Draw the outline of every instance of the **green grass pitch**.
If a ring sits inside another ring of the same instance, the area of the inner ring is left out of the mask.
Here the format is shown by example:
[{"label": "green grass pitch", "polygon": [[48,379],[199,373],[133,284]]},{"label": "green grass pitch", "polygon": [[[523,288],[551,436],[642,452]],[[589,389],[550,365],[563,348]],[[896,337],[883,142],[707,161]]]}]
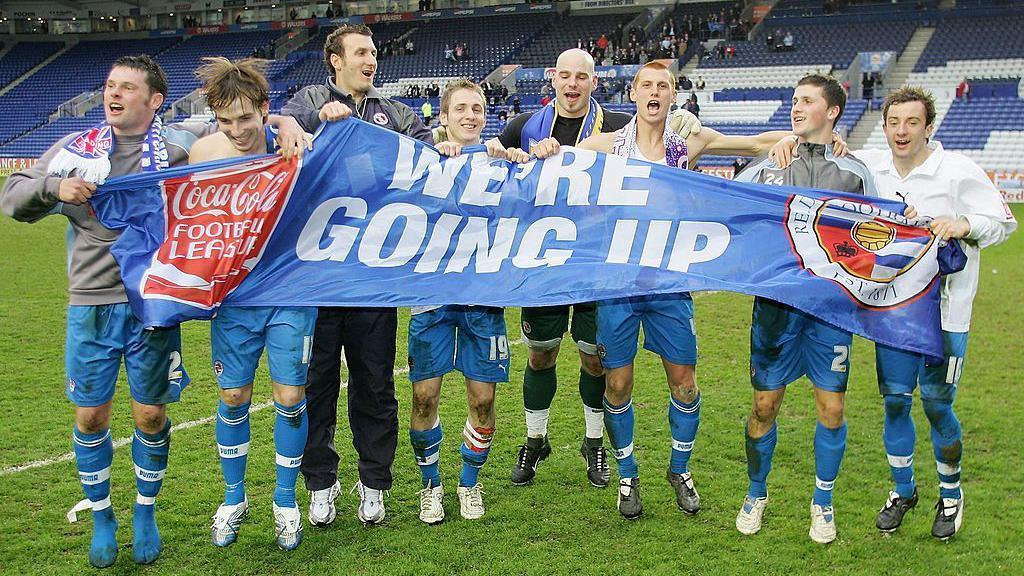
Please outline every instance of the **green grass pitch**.
[{"label": "green grass pitch", "polygon": [[[396,374],[401,430],[386,524],[364,529],[355,518],[356,497],[346,492],[338,501],[339,517],[329,529],[306,528],[303,546],[290,554],[276,550],[270,507],[273,484],[272,410],[254,413],[248,484],[252,508],[237,543],[226,550],[211,546],[208,527],[223,491],[211,422],[174,433],[170,466],[157,507],[165,552],[154,566],[135,567],[125,546],[111,574],[575,574],[969,574],[1024,574],[1024,468],[1019,419],[1024,414],[1021,293],[1024,238],[1020,232],[1005,244],[985,251],[968,356],[956,406],[964,427],[965,524],[961,534],[947,544],[929,536],[937,485],[927,423],[917,401],[913,410],[918,432],[916,474],[923,498],[897,534],[887,538],[876,531],[873,520],[891,482],[881,439],[882,411],[874,376],[872,344],[859,339],[855,345],[848,407],[849,443],[835,492],[839,540],[824,548],[808,540],[808,507],[814,480],[812,442],[815,418],[811,389],[805,380],[793,385],[780,417],[780,438],[770,482],[771,501],[761,534],[742,537],[732,525],[746,488],[743,428],[751,397],[747,367],[750,298],[732,294],[702,295],[695,301],[701,352],[698,380],[704,394],[702,421],[691,467],[702,496],[702,511],[694,518],[678,512],[663,473],[671,450],[666,413],[667,391],[659,361],[647,351],[638,356],[636,447],[643,483],[644,518],[630,523],[615,512],[615,490],[590,488],[578,450],[584,425],[576,385],[578,363],[572,344],[564,343],[549,433],[554,449],[530,487],[513,487],[507,479],[524,432],[521,381],[527,351],[521,343],[513,346],[512,383],[499,387],[497,432],[490,459],[481,475],[488,513],[477,523],[460,519],[454,490],[465,394],[459,378],[446,378],[440,412],[447,431],[440,465],[451,489],[446,498],[447,521],[431,528],[417,521],[419,476],[406,435],[411,389],[404,372]],[[0,574],[78,574],[92,572],[85,561],[92,520],[68,524],[63,514],[82,497],[73,462],[63,461],[20,471],[12,470],[31,461],[54,459],[70,451],[71,407],[64,397],[63,343],[66,295],[63,218],[50,218],[31,227],[0,217],[0,511]],[[184,326],[185,360],[193,380],[182,401],[169,409],[176,424],[206,418],[215,413],[216,391],[209,359],[209,335],[206,323],[193,322]],[[119,539],[126,547],[131,541],[130,511],[135,489],[128,447],[115,451],[112,498],[121,524]],[[355,482],[355,458],[342,406],[337,445],[342,454],[341,481],[346,488]],[[123,376],[115,402],[114,438],[127,438],[132,428]],[[402,313],[397,370],[404,369],[407,312]],[[257,377],[255,402],[270,398],[266,369]],[[511,340],[519,341],[518,310],[506,311]]]}]

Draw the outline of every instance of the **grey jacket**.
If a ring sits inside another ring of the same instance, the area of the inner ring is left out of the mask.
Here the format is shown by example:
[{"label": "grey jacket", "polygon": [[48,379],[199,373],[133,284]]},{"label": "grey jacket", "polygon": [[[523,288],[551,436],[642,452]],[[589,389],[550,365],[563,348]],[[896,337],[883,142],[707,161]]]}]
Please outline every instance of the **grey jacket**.
[{"label": "grey jacket", "polygon": [[803,143],[798,146],[797,156],[787,168],[779,168],[766,158],[757,159],[735,177],[736,181],[802,187],[878,196],[874,181],[868,168],[859,160],[852,156],[836,157],[832,154],[832,145]]},{"label": "grey jacket", "polygon": [[337,87],[332,79],[328,78],[325,84],[308,86],[295,94],[282,109],[282,114],[295,118],[305,131],[313,133],[320,125],[319,111],[323,105],[333,100],[347,105],[360,119],[430,144],[434,143],[431,130],[427,128],[413,110],[404,104],[381,96],[372,86],[361,102],[357,105],[353,97]]},{"label": "grey jacket", "polygon": [[[119,238],[119,233],[103,227],[88,203],[79,206],[59,202],[59,187],[61,178],[47,175],[47,166],[59,150],[80,133],[74,133],[63,138],[50,147],[30,169],[13,173],[7,180],[0,194],[0,210],[19,221],[34,222],[48,215],[63,214],[70,222],[67,246],[68,273],[71,305],[99,305],[128,302],[117,264],[110,252],[110,247]],[[217,129],[215,124],[169,124],[163,131],[170,166],[186,163],[191,144],[200,137]],[[137,137],[116,137],[109,155],[111,166],[110,178],[139,172],[144,134]]]}]

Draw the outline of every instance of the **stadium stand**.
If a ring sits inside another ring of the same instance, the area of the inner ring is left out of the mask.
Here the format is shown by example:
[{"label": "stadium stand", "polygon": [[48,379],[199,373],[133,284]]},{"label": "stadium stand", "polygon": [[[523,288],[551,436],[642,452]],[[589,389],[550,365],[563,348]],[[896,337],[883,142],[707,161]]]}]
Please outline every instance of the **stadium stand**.
[{"label": "stadium stand", "polygon": [[[698,91],[703,123],[729,134],[749,134],[788,127],[792,85],[808,72],[834,73],[841,79],[859,51],[904,51],[916,29],[935,30],[905,82],[925,86],[937,96],[938,128],[936,136],[947,148],[965,151],[987,168],[1024,169],[1024,35],[1024,13],[1006,0],[958,0],[954,9],[936,0],[865,0],[841,2],[814,0],[779,0],[757,33],[748,40],[738,16],[741,4],[727,1],[679,3],[649,30],[642,43],[658,42],[666,25],[680,37],[694,31],[683,58],[689,78],[706,82],[706,90]],[[479,80],[505,63],[547,68],[560,51],[604,34],[610,39],[618,24],[627,27],[641,13],[626,8],[618,14],[554,13],[509,14],[458,19],[408,20],[371,24],[380,55],[376,83],[384,95],[403,96],[409,84],[445,86],[452,78],[467,76]],[[266,31],[111,41],[89,39],[74,46],[0,97],[9,122],[0,131],[0,156],[36,156],[61,135],[90,126],[103,118],[99,107],[80,118],[47,119],[64,101],[101,86],[105,72],[115,57],[128,53],[152,53],[166,69],[172,86],[168,104],[199,86],[191,74],[202,56],[216,54],[238,59],[270,45],[284,32]],[[321,48],[332,27],[317,29],[302,46],[268,66],[273,110],[278,110],[295,90],[326,77]],[[0,61],[0,84],[6,85],[61,49],[62,42],[15,43]],[[546,81],[520,80],[515,89],[523,112],[537,110]],[[619,103],[622,78],[613,78],[594,95],[611,109],[631,110],[629,102]],[[867,112],[870,102],[851,99],[839,127],[850,130]],[[484,138],[495,136],[502,127],[498,112],[512,114],[510,98],[490,108]],[[445,46],[464,42],[469,46],[469,57],[455,63],[444,58]],[[780,50],[768,45],[767,35],[777,36],[780,31],[794,35],[793,50]],[[971,86],[969,101],[956,100],[956,86],[966,79]],[[880,124],[868,139],[868,147],[886,146]],[[725,166],[732,158],[704,158],[702,166]],[[715,48],[716,43],[736,48],[731,59]],[[405,40],[412,39],[416,53],[402,54]],[[418,112],[423,99],[404,100]],[[699,40],[710,39],[706,51]],[[430,100],[437,115],[438,100]]]},{"label": "stadium stand", "polygon": [[[0,143],[6,143],[32,129],[44,124],[60,104],[84,92],[98,89],[102,86],[111,65],[120,56],[140,53],[156,55],[180,41],[180,37],[114,41],[84,41],[77,44],[0,97],[0,109],[4,110],[6,122],[0,128]],[[40,155],[53,141],[51,137],[31,135],[30,140],[35,147],[20,147],[19,150],[30,150]],[[13,151],[0,146],[0,154],[12,155]]]},{"label": "stadium stand", "polygon": [[64,42],[21,42],[14,45],[0,60],[0,86],[5,86],[18,78],[64,47]]}]

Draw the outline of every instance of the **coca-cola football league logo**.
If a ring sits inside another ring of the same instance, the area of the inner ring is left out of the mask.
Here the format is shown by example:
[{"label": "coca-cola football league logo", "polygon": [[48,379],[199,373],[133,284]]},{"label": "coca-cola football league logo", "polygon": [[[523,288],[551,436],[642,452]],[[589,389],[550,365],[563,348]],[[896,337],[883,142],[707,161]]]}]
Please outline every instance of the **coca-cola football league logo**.
[{"label": "coca-cola football league logo", "polygon": [[166,216],[166,237],[142,281],[142,297],[168,299],[208,309],[218,306],[228,294],[240,284],[259,261],[287,203],[298,172],[296,165],[278,158],[263,159],[219,170],[207,171],[165,180],[162,185]]}]

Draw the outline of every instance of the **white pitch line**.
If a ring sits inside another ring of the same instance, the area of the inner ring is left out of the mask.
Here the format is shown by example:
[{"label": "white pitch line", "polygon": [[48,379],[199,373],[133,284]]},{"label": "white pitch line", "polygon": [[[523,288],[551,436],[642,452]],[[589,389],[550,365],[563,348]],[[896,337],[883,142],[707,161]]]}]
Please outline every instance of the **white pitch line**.
[{"label": "white pitch line", "polygon": [[[54,457],[32,461],[22,464],[0,469],[0,477],[34,469],[74,460],[74,453],[70,452]],[[209,423],[215,419],[216,415],[185,422],[172,426],[171,431],[184,430]],[[250,413],[258,412],[273,405],[273,401],[269,401],[251,406]],[[127,445],[132,441],[131,437],[114,440],[114,449]],[[408,373],[408,367],[396,369],[393,373],[397,376]],[[692,296],[697,297],[717,293],[717,291],[698,292]],[[522,339],[512,342],[513,347],[524,343]],[[347,382],[341,381],[341,388],[347,388]],[[344,356],[341,356],[342,366],[346,365]]]},{"label": "white pitch line", "polygon": [[[22,464],[0,469],[0,477],[9,475],[32,469],[39,468],[74,460],[74,453],[70,452],[55,457],[32,461]],[[214,415],[200,419],[185,422],[172,426],[171,431],[184,430],[212,422],[216,416]],[[250,413],[258,412],[273,405],[273,401],[269,401],[255,405],[250,408]],[[118,439],[114,443],[114,449],[119,448],[131,443],[131,437]],[[408,367],[396,369],[393,373],[397,376],[408,373]],[[719,291],[707,291],[692,294],[696,297],[714,294]],[[524,343],[522,339],[512,342],[513,347]],[[341,381],[341,388],[347,388],[347,382]],[[343,354],[341,360],[342,366],[347,365]]]},{"label": "white pitch line", "polygon": [[[74,452],[69,452],[58,456],[32,461],[22,464],[4,468],[0,472],[1,477],[33,469],[71,461],[74,459]],[[172,426],[171,431],[185,430],[210,423],[217,417],[213,415],[204,418],[180,423]],[[250,414],[260,411],[273,406],[273,401],[268,401],[250,406]],[[132,443],[132,436],[115,440],[112,446],[116,449]],[[409,368],[401,368],[394,371],[395,376],[407,373]],[[347,388],[347,382],[342,381],[342,388]]]}]

